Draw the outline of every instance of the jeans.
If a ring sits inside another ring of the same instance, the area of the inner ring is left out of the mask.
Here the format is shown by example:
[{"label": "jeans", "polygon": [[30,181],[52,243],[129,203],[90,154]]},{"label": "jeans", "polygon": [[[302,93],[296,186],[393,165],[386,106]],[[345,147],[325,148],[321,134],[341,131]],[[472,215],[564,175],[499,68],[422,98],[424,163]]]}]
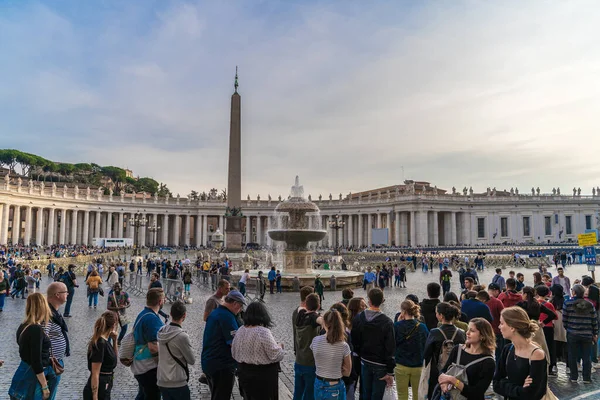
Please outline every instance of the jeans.
[{"label": "jeans", "polygon": [[408,400],[409,396],[408,388],[410,383],[412,390],[412,399],[418,399],[418,391],[419,383],[421,375],[422,367],[410,367],[397,364],[394,370],[396,381],[396,387],[398,396],[398,400]]},{"label": "jeans", "polygon": [[[20,400],[43,400],[42,388],[31,366],[23,361],[21,361],[13,376],[8,393],[11,399]],[[50,389],[54,383],[56,376],[51,366],[43,368],[49,388]]]},{"label": "jeans", "polygon": [[326,400],[330,399],[341,400],[346,400],[346,389],[343,380],[340,379],[337,384],[330,384],[330,382],[326,382],[319,379],[315,379],[314,386],[314,400]]},{"label": "jeans", "polygon": [[567,332],[568,356],[569,361],[568,365],[570,369],[570,380],[578,380],[578,371],[577,360],[582,359],[583,369],[582,373],[584,382],[591,380],[591,359],[590,355],[592,344],[592,339],[574,335]]},{"label": "jeans", "polygon": [[274,292],[274,287],[275,281],[271,281],[273,280],[269,281],[270,293],[273,294]]},{"label": "jeans", "polygon": [[128,325],[126,324],[124,325],[122,325],[121,328],[118,338],[118,343],[120,343],[123,338],[126,334],[127,333]]},{"label": "jeans", "polygon": [[74,288],[70,288],[72,289],[68,289],[68,293],[67,300],[65,306],[64,315],[70,315],[70,311],[74,295]]},{"label": "jeans", "polygon": [[159,387],[163,400],[191,400],[191,395],[190,390],[188,385],[176,388],[171,388]]},{"label": "jeans", "polygon": [[234,371],[229,369],[223,369],[214,372],[210,374],[206,372],[206,375],[211,394],[211,400],[226,400],[230,399],[235,381]]},{"label": "jeans", "polygon": [[450,286],[451,286],[450,282],[446,282],[444,280],[442,283],[443,294],[445,297],[446,293],[450,292]]},{"label": "jeans", "polygon": [[294,393],[293,400],[314,400],[314,391],[316,375],[316,367],[312,366],[303,366],[296,363],[294,365]]},{"label": "jeans", "polygon": [[97,292],[93,292],[89,294],[88,299],[89,307],[91,307],[93,302],[94,307],[96,307],[98,303],[98,297],[99,293]]},{"label": "jeans", "polygon": [[398,275],[394,277],[394,286],[400,286],[400,276]]},{"label": "jeans", "polygon": [[495,334],[496,338],[495,361],[496,360],[497,361],[501,359],[501,354],[506,342],[502,334]]},{"label": "jeans", "polygon": [[247,294],[246,293],[246,284],[242,282],[239,282],[238,284],[240,293],[243,295]]},{"label": "jeans", "polygon": [[1,311],[4,307],[5,300],[6,296],[6,294],[7,293],[3,292],[1,293],[0,294],[0,309]]},{"label": "jeans", "polygon": [[159,389],[157,385],[157,368],[155,368],[150,370],[143,374],[135,375],[135,377],[139,384],[143,395],[142,400],[160,400],[160,393]]},{"label": "jeans", "polygon": [[386,381],[380,379],[387,375],[386,367],[367,363],[363,361],[361,371],[362,385],[361,390],[362,398],[365,400],[381,400],[384,394],[386,386]]},{"label": "jeans", "polygon": [[281,283],[279,280],[276,284],[276,289],[277,293],[282,293],[282,288]]},{"label": "jeans", "polygon": [[[49,400],[55,400],[56,398],[57,392],[57,388],[60,382],[61,378],[62,375],[56,375],[56,377],[52,382],[48,382],[49,389],[50,391],[50,395]],[[64,361],[63,359],[59,359],[58,361],[63,368],[64,368]]]}]

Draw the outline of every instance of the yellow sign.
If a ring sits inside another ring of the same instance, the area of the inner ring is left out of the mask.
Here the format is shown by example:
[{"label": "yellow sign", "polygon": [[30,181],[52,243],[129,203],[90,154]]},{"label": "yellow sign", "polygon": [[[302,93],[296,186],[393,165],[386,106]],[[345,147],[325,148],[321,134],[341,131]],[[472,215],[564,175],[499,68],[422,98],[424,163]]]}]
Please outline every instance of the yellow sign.
[{"label": "yellow sign", "polygon": [[585,247],[586,246],[593,246],[597,244],[597,239],[595,231],[590,233],[580,234],[578,236],[578,242],[579,246]]}]

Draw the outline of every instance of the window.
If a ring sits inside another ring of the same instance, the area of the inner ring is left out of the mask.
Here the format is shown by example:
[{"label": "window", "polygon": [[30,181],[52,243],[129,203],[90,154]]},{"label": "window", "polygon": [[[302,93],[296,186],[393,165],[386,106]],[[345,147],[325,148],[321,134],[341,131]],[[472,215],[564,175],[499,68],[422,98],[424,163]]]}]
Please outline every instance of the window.
[{"label": "window", "polygon": [[567,216],[565,217],[566,229],[566,233],[567,235],[571,235],[572,233],[572,216]]},{"label": "window", "polygon": [[551,218],[550,216],[546,216],[544,217],[545,235],[547,236],[551,236],[552,234],[552,223]]},{"label": "window", "polygon": [[586,229],[592,229],[592,216],[590,215],[586,215],[585,218]]},{"label": "window", "polygon": [[528,216],[524,217],[523,218],[523,236],[527,237],[530,236],[531,236],[530,227],[530,217]]},{"label": "window", "polygon": [[481,218],[477,218],[477,226],[478,238],[484,238],[486,237],[485,232],[485,218],[483,217],[479,217]]},{"label": "window", "polygon": [[500,221],[501,223],[501,237],[508,237],[508,218],[506,217],[502,217]]}]

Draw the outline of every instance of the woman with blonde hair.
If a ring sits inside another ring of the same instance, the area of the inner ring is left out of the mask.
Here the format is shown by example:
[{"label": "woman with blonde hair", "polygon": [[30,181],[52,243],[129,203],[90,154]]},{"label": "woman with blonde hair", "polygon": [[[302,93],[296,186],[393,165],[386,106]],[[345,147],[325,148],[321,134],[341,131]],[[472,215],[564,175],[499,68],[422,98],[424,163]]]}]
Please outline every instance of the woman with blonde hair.
[{"label": "woman with blonde hair", "polygon": [[420,309],[419,305],[410,300],[406,300],[401,303],[400,314],[397,320],[394,324],[394,328],[396,347],[395,359],[396,365],[394,372],[396,380],[396,386],[399,400],[408,400],[408,387],[410,382],[412,389],[412,399],[418,399],[418,390],[424,358],[425,346],[429,332],[427,326],[419,321],[420,315]]},{"label": "woman with blonde hair", "polygon": [[340,313],[334,307],[323,314],[323,326],[326,332],[324,335],[316,336],[313,340],[310,346],[314,356],[316,371],[316,377],[314,385],[314,400],[320,400],[331,399],[346,400],[346,388],[342,378],[350,376],[352,368],[351,351],[349,346],[346,341],[345,325]]},{"label": "woman with blonde hair", "polygon": [[518,399],[539,400],[546,394],[548,373],[546,355],[542,349],[532,342],[532,337],[540,328],[538,322],[531,320],[524,309],[517,306],[504,308],[501,314],[499,328],[504,338],[513,342],[504,348],[498,361],[496,371],[493,380],[494,391],[508,399]]},{"label": "woman with blonde hair", "polygon": [[[92,337],[88,345],[88,350],[87,354],[88,362],[88,369],[91,373],[89,378],[83,391],[83,396],[84,400],[109,400],[111,391],[113,384],[113,372],[117,365],[118,356],[117,337],[118,315],[112,311],[106,311],[99,317],[95,323]],[[108,343],[110,338],[113,344]]]},{"label": "woman with blonde hair", "polygon": [[[483,400],[485,397],[485,393],[493,378],[495,369],[495,362],[493,357],[496,346],[496,338],[491,325],[485,318],[473,318],[468,325],[465,344],[455,346],[450,354],[447,362],[438,379],[440,390],[445,393],[452,392],[456,392],[470,400]],[[456,376],[452,375],[452,364],[466,367],[465,371],[469,382],[463,382]]]},{"label": "woman with blonde hair", "polygon": [[51,364],[51,343],[43,328],[50,320],[51,312],[45,297],[39,293],[33,293],[27,297],[26,306],[26,315],[25,319],[18,328],[16,335],[21,361],[13,377],[9,391],[10,400],[24,399],[33,400],[44,400],[50,398],[52,391],[56,389],[56,375]]}]

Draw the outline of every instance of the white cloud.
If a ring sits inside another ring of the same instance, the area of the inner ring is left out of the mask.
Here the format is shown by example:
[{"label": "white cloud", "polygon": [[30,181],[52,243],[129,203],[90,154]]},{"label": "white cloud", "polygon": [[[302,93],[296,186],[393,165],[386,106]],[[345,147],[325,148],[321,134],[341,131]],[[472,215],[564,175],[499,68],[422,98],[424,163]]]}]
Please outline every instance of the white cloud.
[{"label": "white cloud", "polygon": [[154,10],[129,5],[107,11],[99,23],[89,27],[63,11],[37,6],[0,15],[0,45],[11,50],[0,55],[0,72],[13,78],[0,89],[0,129],[11,134],[3,143],[57,160],[94,162],[132,167],[136,174],[153,176],[181,194],[226,185],[230,95],[235,64],[240,65],[240,90],[243,100],[243,195],[286,195],[295,175],[299,173],[308,194],[344,193],[400,183],[402,165],[408,178],[427,180],[444,188],[471,186],[478,190],[519,186],[522,192],[535,185],[547,191],[556,186],[564,188],[597,186],[597,134],[600,108],[598,22],[600,10],[594,2],[422,3],[412,8],[381,4],[300,4],[264,2],[249,8],[243,3],[168,3]]}]

